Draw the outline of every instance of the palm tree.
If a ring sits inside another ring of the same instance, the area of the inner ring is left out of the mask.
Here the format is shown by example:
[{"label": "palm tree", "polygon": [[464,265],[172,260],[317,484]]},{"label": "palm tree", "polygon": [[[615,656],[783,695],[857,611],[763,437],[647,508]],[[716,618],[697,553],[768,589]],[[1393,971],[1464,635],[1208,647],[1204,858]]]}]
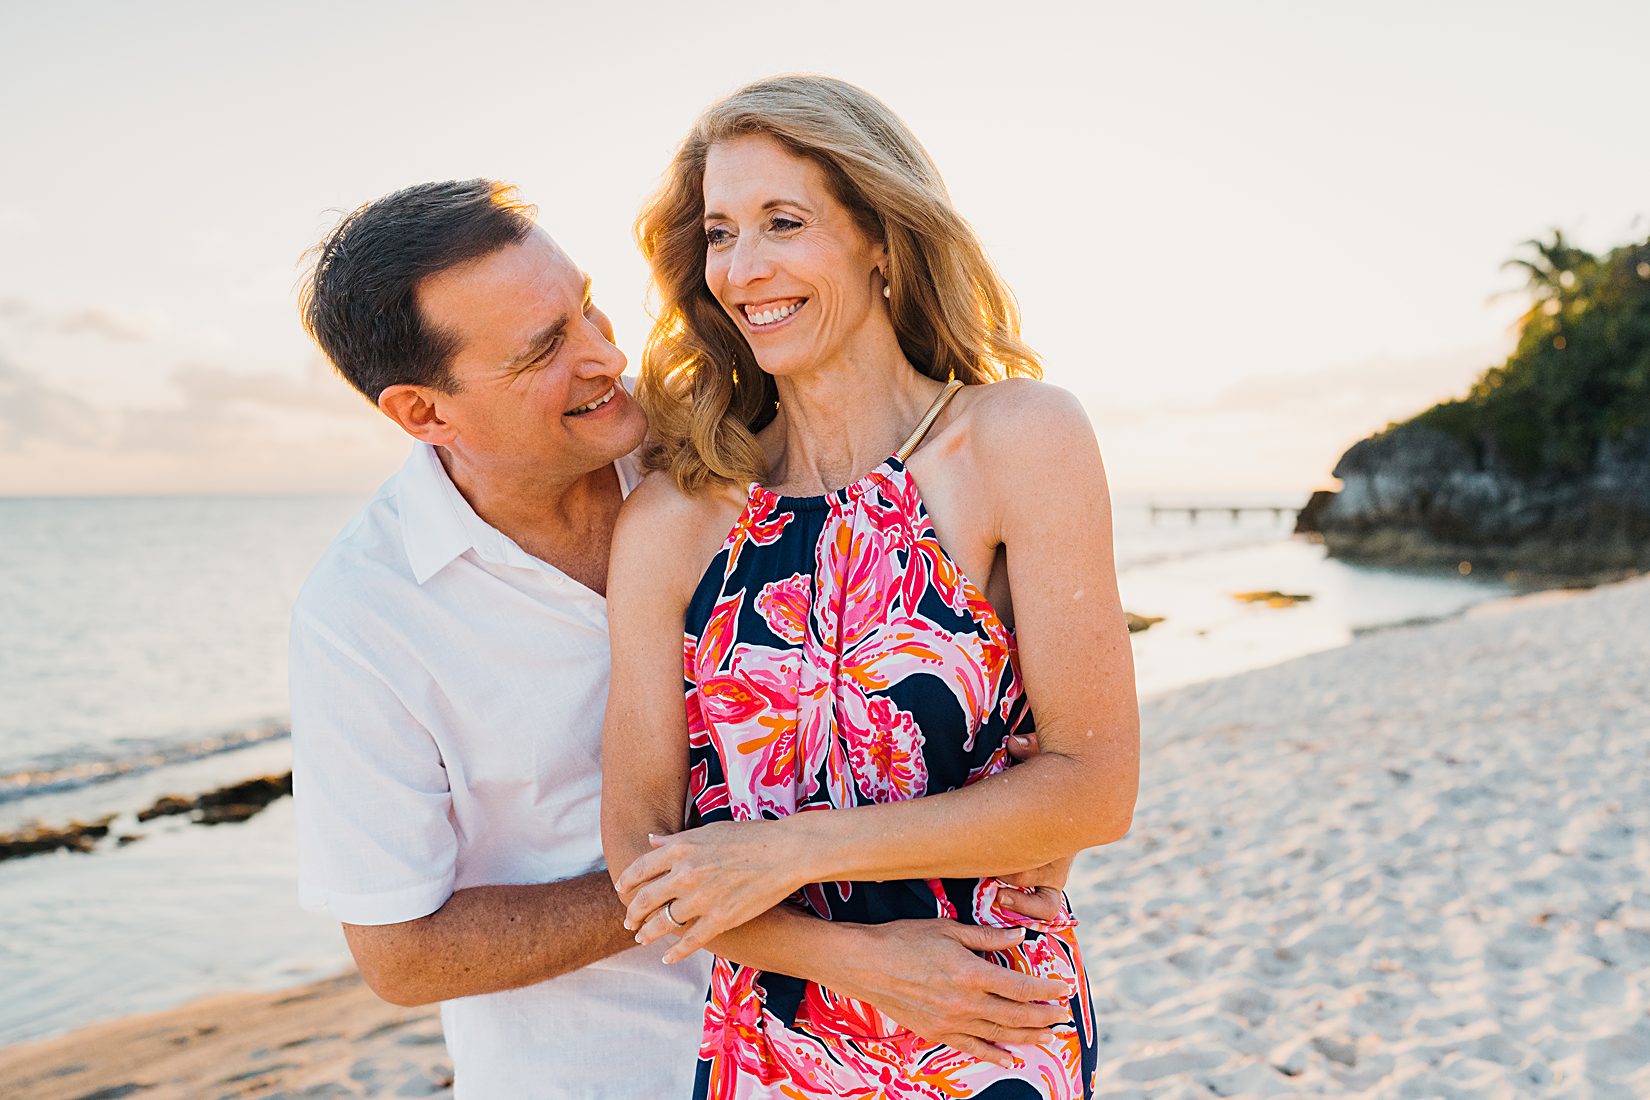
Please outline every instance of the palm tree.
[{"label": "palm tree", "polygon": [[1583,274],[1599,262],[1595,255],[1567,241],[1561,229],[1555,227],[1551,230],[1552,240],[1529,239],[1518,246],[1535,254],[1531,259],[1515,257],[1504,262],[1503,267],[1522,269],[1526,275],[1526,288],[1532,299],[1532,304],[1518,322],[1522,330],[1541,315],[1554,316],[1560,313],[1571,291],[1581,284]]}]

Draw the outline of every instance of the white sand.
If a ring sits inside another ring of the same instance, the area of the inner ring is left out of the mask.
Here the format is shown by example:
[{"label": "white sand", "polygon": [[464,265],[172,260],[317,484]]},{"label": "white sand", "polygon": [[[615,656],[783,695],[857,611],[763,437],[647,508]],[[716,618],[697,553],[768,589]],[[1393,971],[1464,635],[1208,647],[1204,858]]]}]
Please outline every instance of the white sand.
[{"label": "white sand", "polygon": [[1103,1094],[1118,1097],[1349,1095],[1415,1098],[1525,1096],[1650,1097],[1650,606],[1650,579],[1556,601],[1535,599],[1455,621],[1371,636],[1349,647],[1177,692],[1146,705],[1142,792],[1131,836],[1080,860],[1069,892],[1080,916],[1099,1017]]},{"label": "white sand", "polygon": [[[1083,929],[1101,1033],[1101,1092],[1106,1098],[1317,1095],[1428,1098],[1537,1096],[1650,1098],[1650,578],[1557,601],[1526,601],[1451,622],[1369,636],[1347,648],[1175,692],[1146,705],[1142,794],[1131,836],[1080,860],[1070,889]],[[352,979],[282,993],[219,999],[0,1052],[0,1092],[9,1097],[447,1095],[444,1059],[431,1011],[384,1007]]]}]

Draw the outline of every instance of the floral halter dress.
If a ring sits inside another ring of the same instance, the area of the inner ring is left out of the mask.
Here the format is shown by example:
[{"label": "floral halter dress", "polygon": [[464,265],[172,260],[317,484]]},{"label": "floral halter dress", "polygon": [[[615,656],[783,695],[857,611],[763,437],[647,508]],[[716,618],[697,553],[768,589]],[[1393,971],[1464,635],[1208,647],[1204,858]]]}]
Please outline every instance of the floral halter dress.
[{"label": "floral halter dress", "polygon": [[[1019,680],[1014,635],[940,545],[904,461],[960,384],[951,383],[899,453],[844,489],[816,497],[784,497],[752,484],[746,506],[698,586],[685,617],[685,682],[690,741],[690,815],[693,824],[783,817],[792,813],[905,800],[964,787],[1009,767],[1005,738],[1034,727]],[[873,1007],[810,982],[714,959],[694,1096],[717,1100],[818,1097],[977,1098],[995,1100],[1091,1098],[1096,1054],[1092,1010],[1070,910],[1053,922],[1034,922],[997,905],[998,893],[1012,889],[991,878],[812,883],[795,900],[820,918],[872,924],[912,918],[946,918],[974,925],[1027,928],[1023,944],[986,957],[1002,966],[1068,983],[1071,1017],[1043,1046],[1014,1046],[1015,1068],[1005,1068],[919,1038]]]}]

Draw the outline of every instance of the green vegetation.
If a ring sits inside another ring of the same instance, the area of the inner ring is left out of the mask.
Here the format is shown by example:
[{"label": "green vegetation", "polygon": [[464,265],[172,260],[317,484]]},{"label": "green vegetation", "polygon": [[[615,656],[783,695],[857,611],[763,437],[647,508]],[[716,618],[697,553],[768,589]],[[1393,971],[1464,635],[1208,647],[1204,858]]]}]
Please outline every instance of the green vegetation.
[{"label": "green vegetation", "polygon": [[1486,370],[1463,399],[1442,402],[1408,422],[1444,432],[1472,446],[1481,459],[1491,452],[1523,477],[1579,474],[1591,466],[1600,443],[1650,425],[1650,240],[1617,248],[1600,257],[1576,247],[1555,229],[1550,241],[1526,241],[1527,255],[1507,263],[1526,272],[1532,304],[1520,320],[1519,345],[1504,364]]}]

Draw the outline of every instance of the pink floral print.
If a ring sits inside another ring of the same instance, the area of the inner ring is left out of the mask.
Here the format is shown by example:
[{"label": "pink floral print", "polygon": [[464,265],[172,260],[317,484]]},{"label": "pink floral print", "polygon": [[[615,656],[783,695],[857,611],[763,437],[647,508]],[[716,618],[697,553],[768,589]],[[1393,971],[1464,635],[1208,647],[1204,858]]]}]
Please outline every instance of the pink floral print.
[{"label": "pink floral print", "polygon": [[[939,545],[916,484],[897,457],[843,490],[820,497],[787,499],[756,485],[689,607],[684,640],[684,684],[689,727],[690,807],[695,822],[766,818],[917,798],[976,782],[1007,768],[1006,737],[1033,727],[1020,684],[1013,636],[984,596]],[[1015,1048],[1020,1064],[1007,1070],[914,1036],[872,1006],[808,982],[715,959],[705,1015],[697,1096],[728,1100],[822,1097],[963,1098],[1034,1094],[1059,1100],[1093,1095],[1094,1025],[1072,917],[1034,923],[998,905],[1005,886],[993,879],[810,884],[795,900],[821,918],[874,923],[927,916],[1029,930],[1025,943],[992,957],[1002,965],[1066,982],[1073,1016],[1043,1047]]]}]

